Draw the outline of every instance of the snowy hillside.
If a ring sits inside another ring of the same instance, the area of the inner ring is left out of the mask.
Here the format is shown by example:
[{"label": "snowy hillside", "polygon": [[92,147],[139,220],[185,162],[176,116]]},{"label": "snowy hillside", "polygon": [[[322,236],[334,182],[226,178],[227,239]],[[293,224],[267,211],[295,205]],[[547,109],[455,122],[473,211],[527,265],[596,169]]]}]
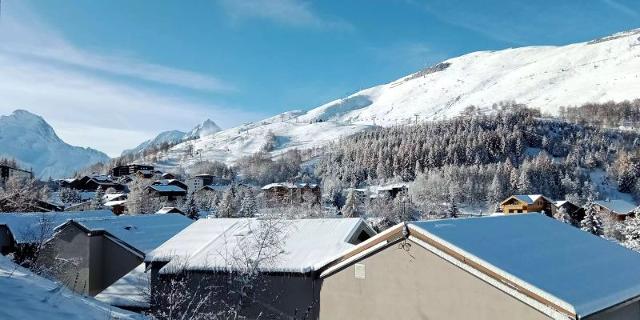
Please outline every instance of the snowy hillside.
[{"label": "snowy hillside", "polygon": [[640,97],[640,29],[589,42],[557,47],[546,46],[538,47],[527,47],[490,52],[477,52],[450,59],[432,67],[390,83],[361,91],[343,99],[334,101],[312,110],[300,117],[305,121],[326,120],[369,124],[374,123],[385,126],[415,121],[416,114],[419,120],[436,120],[457,116],[469,105],[486,108],[500,101],[515,101],[556,115],[560,106],[578,105],[589,102],[621,101]]},{"label": "snowy hillside", "polygon": [[132,149],[124,150],[121,155],[133,154],[137,154],[149,148],[159,146],[165,143],[172,144],[176,144],[182,141],[185,137],[186,133],[181,131],[175,130],[170,131],[165,131],[161,133],[153,139],[145,141],[136,147]]},{"label": "snowy hillside", "polygon": [[67,144],[58,137],[51,126],[41,117],[23,110],[16,110],[10,115],[0,117],[0,156],[15,158],[24,168],[33,168],[35,175],[42,178],[52,177],[56,178],[68,176],[77,170],[98,162],[109,160],[108,156],[102,152],[89,148],[76,147]]},{"label": "snowy hillside", "polygon": [[527,47],[489,52],[477,52],[444,61],[434,66],[392,82],[367,89],[342,99],[336,100],[306,112],[292,111],[258,122],[226,130],[210,136],[179,144],[160,157],[160,164],[164,166],[187,165],[199,158],[232,162],[239,157],[261,150],[272,133],[275,138],[275,155],[289,148],[311,148],[377,125],[384,126],[450,118],[461,114],[467,106],[473,105],[489,111],[492,104],[507,101],[516,101],[552,114],[557,114],[561,106],[571,106],[591,102],[619,101],[640,98],[640,29],[588,42],[557,47],[551,46]]},{"label": "snowy hillside", "polygon": [[170,145],[174,145],[180,142],[190,140],[201,138],[214,134],[222,130],[214,121],[208,119],[195,127],[188,133],[176,130],[162,132],[153,139],[145,141],[133,149],[129,149],[122,152],[122,156],[133,154],[139,154],[148,149],[160,146],[165,143]]}]

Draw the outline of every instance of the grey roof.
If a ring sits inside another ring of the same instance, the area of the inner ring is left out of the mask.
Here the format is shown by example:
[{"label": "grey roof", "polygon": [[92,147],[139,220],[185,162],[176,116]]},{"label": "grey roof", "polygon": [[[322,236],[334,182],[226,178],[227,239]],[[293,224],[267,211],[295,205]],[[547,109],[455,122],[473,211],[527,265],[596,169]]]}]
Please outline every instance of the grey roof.
[{"label": "grey roof", "polygon": [[635,210],[638,206],[636,204],[623,200],[605,200],[603,201],[595,201],[595,203],[599,205],[608,209],[614,213],[618,215],[626,215],[630,213]]},{"label": "grey roof", "polygon": [[186,192],[186,190],[174,185],[152,185],[148,187],[151,188],[159,192],[175,192],[177,193],[182,192]]},{"label": "grey roof", "polygon": [[441,240],[451,247],[460,251],[465,257],[500,270],[510,278],[515,278],[571,306],[577,315],[581,318],[640,296],[640,272],[621,272],[617,267],[624,267],[632,270],[640,265],[640,254],[540,214],[523,214],[516,215],[461,219],[442,220],[410,223],[428,235]]},{"label": "grey roof", "polygon": [[126,215],[89,219],[73,220],[78,224],[90,231],[105,231],[114,236],[128,245],[146,254],[148,252],[156,248],[191,224],[194,221],[180,214],[154,214],[132,215]]},{"label": "grey roof", "polygon": [[6,225],[11,232],[17,244],[33,243],[48,239],[53,233],[55,228],[73,219],[77,219],[107,217],[112,217],[115,215],[109,210],[99,210],[95,211],[60,212],[34,213],[0,213],[0,225]]}]

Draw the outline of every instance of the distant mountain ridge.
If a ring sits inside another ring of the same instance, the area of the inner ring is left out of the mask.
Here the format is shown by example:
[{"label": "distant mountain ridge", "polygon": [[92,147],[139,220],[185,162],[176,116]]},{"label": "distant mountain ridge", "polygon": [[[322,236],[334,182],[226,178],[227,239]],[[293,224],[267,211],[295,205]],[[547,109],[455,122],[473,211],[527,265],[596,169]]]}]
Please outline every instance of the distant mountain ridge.
[{"label": "distant mountain ridge", "polygon": [[222,130],[214,121],[208,119],[194,127],[191,131],[187,133],[177,130],[165,131],[160,133],[159,135],[152,139],[145,141],[139,145],[132,149],[124,150],[122,153],[123,156],[142,153],[146,150],[160,146],[166,143],[170,145],[174,145],[180,143],[180,142],[199,138],[214,134]]},{"label": "distant mountain ridge", "polygon": [[[293,148],[307,149],[321,146],[346,136],[378,126],[389,126],[453,118],[464,113],[469,105],[477,106],[481,112],[493,112],[492,105],[507,101],[521,103],[551,114],[559,114],[560,107],[581,105],[585,103],[632,100],[640,97],[640,28],[591,41],[561,46],[537,46],[476,52],[453,58],[386,84],[379,85],[330,102],[308,111],[290,111],[256,122],[224,130],[207,136],[177,144],[157,159],[158,167],[188,166],[202,159],[222,161],[231,164],[241,157],[263,150],[264,144],[275,144],[270,153],[275,156]],[[185,157],[186,153],[198,156]]]},{"label": "distant mountain ridge", "polygon": [[110,160],[107,155],[94,149],[71,146],[59,138],[52,127],[41,117],[24,110],[16,110],[9,115],[0,116],[0,156],[14,158],[24,167],[33,170],[35,175],[40,178],[60,178],[70,176],[76,171],[96,163]]}]

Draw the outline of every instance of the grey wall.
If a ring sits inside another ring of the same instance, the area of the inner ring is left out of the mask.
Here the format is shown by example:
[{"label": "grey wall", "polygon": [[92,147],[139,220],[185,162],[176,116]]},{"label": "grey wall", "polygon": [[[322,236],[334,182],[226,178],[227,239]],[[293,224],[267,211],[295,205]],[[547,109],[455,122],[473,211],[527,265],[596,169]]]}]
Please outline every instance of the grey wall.
[{"label": "grey wall", "polygon": [[70,224],[55,235],[45,246],[40,259],[41,263],[51,270],[54,277],[62,282],[71,289],[79,293],[94,296],[125,275],[141,263],[143,259],[102,235],[89,236],[77,226]]},{"label": "grey wall", "polygon": [[[257,282],[256,292],[255,296],[241,305],[240,315],[249,319],[302,319],[317,319],[317,297],[319,293],[316,280],[315,282],[311,276],[276,274],[272,275],[263,275],[261,280]],[[205,310],[215,312],[229,310],[229,304],[233,305],[235,300],[229,300],[229,284],[231,275],[227,273],[213,273],[195,272],[181,278],[175,275],[159,275],[156,282],[152,284],[153,303],[160,307],[167,307],[166,297],[159,293],[163,288],[167,288],[170,279],[182,279],[186,284],[187,291],[190,296],[202,291],[213,292],[211,302],[207,304]],[[195,300],[200,301],[202,297],[196,297]],[[182,310],[188,313],[190,310]]]},{"label": "grey wall", "polygon": [[13,237],[9,229],[4,225],[3,225],[1,226],[0,227],[0,254],[6,255],[7,254],[12,250]]},{"label": "grey wall", "polygon": [[415,243],[408,241],[409,247],[400,248],[397,243],[359,262],[365,266],[365,279],[355,279],[355,266],[351,265],[340,271],[322,280],[320,292],[319,318],[323,320],[356,319],[419,319],[440,320],[463,319],[486,320],[514,319],[525,320],[542,320],[551,318],[421,247]]}]

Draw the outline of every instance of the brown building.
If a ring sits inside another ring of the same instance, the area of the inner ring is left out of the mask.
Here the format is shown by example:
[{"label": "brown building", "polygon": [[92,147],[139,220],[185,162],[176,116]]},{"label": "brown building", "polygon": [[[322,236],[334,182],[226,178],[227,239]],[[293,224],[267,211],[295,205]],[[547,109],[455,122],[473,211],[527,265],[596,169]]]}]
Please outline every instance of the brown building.
[{"label": "brown building", "polygon": [[261,188],[266,200],[269,205],[275,205],[289,203],[306,203],[319,204],[321,200],[321,193],[319,185],[306,183],[272,183]]},{"label": "brown building", "polygon": [[117,166],[112,169],[111,170],[111,174],[113,177],[117,177],[135,174],[137,172],[141,170],[145,170],[152,171],[154,170],[154,167],[150,165],[138,164],[131,164],[127,165]]},{"label": "brown building", "polygon": [[318,319],[423,319],[438,320],[461,319],[488,320],[598,319],[623,320],[640,319],[640,275],[620,276],[609,272],[611,265],[640,265],[640,254],[539,214],[524,214],[492,217],[442,220],[401,224],[373,237],[345,254],[335,262],[325,267],[321,274]]},{"label": "brown building", "polygon": [[166,203],[169,202],[179,202],[183,200],[187,194],[186,190],[174,185],[152,185],[147,187],[147,192],[152,196],[158,198]]},{"label": "brown building", "polygon": [[585,213],[585,209],[569,201],[565,200],[561,200],[553,202],[552,210],[552,214],[555,216],[560,210],[564,210],[571,218],[574,222],[579,223],[584,217]]},{"label": "brown building", "polygon": [[500,205],[501,211],[506,214],[513,213],[518,213],[543,212],[548,215],[552,215],[552,210],[553,202],[547,198],[542,195],[514,195],[501,202]]},{"label": "brown building", "polygon": [[55,229],[54,235],[47,241],[41,254],[41,262],[52,270],[53,275],[73,291],[94,296],[128,273],[142,263],[146,254],[191,224],[192,220],[178,214],[167,214],[163,215],[127,215],[90,219],[81,219],[71,220]]},{"label": "brown building", "polygon": [[5,165],[0,165],[0,181],[2,181],[14,176],[29,179],[29,178],[33,178],[33,173],[30,171],[25,170]]},{"label": "brown building", "polygon": [[638,211],[638,206],[634,203],[629,202],[624,200],[604,200],[600,201],[594,201],[594,208],[600,213],[604,215],[608,215],[614,219],[618,221],[624,221],[627,217],[631,216],[635,216],[636,209]]},{"label": "brown building", "polygon": [[[234,286],[237,272],[253,259],[260,261],[255,270],[261,274],[259,280],[252,282],[252,297],[239,307],[239,318],[256,319],[313,319],[317,304],[319,270],[344,252],[372,236],[376,233],[361,219],[307,219],[291,220],[227,219],[200,219],[147,256],[146,261],[151,271],[152,298],[160,308],[169,306],[161,292],[178,281],[186,281],[185,295],[195,295],[196,302],[200,300],[200,294],[213,294],[211,301],[202,311],[224,311],[226,305],[233,304]],[[260,257],[253,251],[260,242],[253,236],[272,227],[271,223],[278,224],[277,231],[283,240],[282,246],[262,248]],[[181,310],[189,318],[189,310]],[[271,257],[266,261],[261,261],[264,256]]]}]

